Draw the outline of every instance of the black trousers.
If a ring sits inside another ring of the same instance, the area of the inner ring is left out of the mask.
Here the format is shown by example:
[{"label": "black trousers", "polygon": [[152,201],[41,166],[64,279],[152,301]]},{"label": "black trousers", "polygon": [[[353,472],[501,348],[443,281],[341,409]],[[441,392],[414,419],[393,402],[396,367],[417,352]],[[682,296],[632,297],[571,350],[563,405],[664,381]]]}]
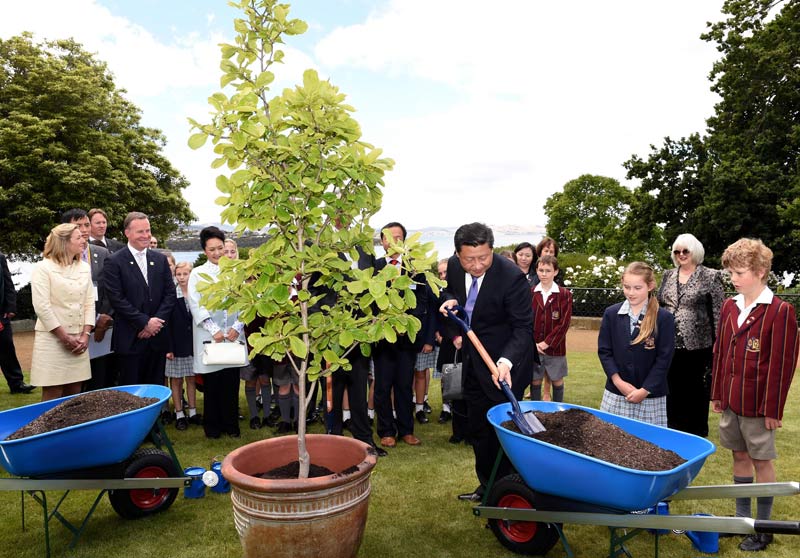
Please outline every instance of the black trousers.
[{"label": "black trousers", "polygon": [[85,383],[85,391],[89,391],[111,387],[115,385],[117,381],[116,360],[116,355],[112,353],[104,356],[91,359],[90,363],[91,367],[91,378]]},{"label": "black trousers", "polygon": [[[376,346],[373,358],[375,366],[375,389],[374,398],[377,421],[377,432],[379,437],[396,436],[405,436],[414,432],[413,406],[412,390],[413,386],[413,370],[416,354],[412,344],[399,346],[395,344],[381,343]],[[392,392],[394,396],[394,410],[396,414],[396,420],[392,416]]]},{"label": "black trousers", "polygon": [[343,435],[343,422],[342,409],[343,394],[347,391],[351,417],[350,430],[353,437],[370,445],[374,445],[372,429],[369,423],[367,394],[369,369],[369,358],[362,355],[359,349],[355,349],[348,357],[352,364],[352,371],[337,370],[327,381],[333,381],[332,388],[333,407],[331,427],[331,434]]},{"label": "black trousers", "polygon": [[207,437],[218,437],[221,433],[234,434],[240,434],[238,419],[238,401],[240,381],[239,374],[239,367],[222,369],[214,372],[203,374],[204,390],[203,427]]},{"label": "black trousers", "polygon": [[712,348],[695,350],[676,349],[667,376],[669,393],[667,397],[667,415],[669,428],[705,437],[708,435],[709,398],[704,383],[705,372],[712,359]]},{"label": "black trousers", "polygon": [[3,325],[3,329],[0,333],[0,369],[8,384],[9,388],[15,388],[19,386],[23,383],[23,375],[20,364],[16,355],[11,324],[10,320],[2,317],[0,321]]},{"label": "black trousers", "polygon": [[[485,487],[489,479],[500,448],[500,444],[494,429],[486,417],[487,411],[499,403],[490,400],[478,389],[465,391],[466,402],[468,409],[469,433],[475,457],[475,469],[480,485]],[[498,479],[514,472],[513,466],[504,453],[497,474]]]},{"label": "black trousers", "polygon": [[164,373],[166,360],[166,352],[162,350],[153,350],[147,347],[142,353],[117,355],[119,364],[119,385],[149,384],[164,385],[165,381]]}]

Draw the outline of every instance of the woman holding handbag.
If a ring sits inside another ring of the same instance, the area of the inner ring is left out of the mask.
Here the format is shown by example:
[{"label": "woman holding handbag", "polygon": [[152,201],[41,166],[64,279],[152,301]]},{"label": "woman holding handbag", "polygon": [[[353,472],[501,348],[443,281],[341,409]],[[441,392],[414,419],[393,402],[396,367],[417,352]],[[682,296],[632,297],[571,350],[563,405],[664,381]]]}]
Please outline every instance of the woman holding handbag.
[{"label": "woman holding handbag", "polygon": [[[239,369],[247,363],[244,330],[244,324],[238,320],[238,313],[230,313],[224,310],[211,311],[202,305],[198,285],[206,280],[201,275],[209,275],[215,282],[220,272],[218,264],[224,249],[225,235],[219,228],[212,226],[203,229],[200,233],[201,247],[207,258],[207,262],[193,269],[189,279],[189,300],[193,323],[194,373],[203,375],[204,393],[204,409],[203,424],[206,438],[219,438],[223,432],[234,438],[241,436],[238,421]],[[241,351],[244,355],[244,362],[227,361],[220,353],[237,352],[235,346],[224,346],[225,351],[212,351],[208,344],[241,343]]]},{"label": "woman holding handbag", "polygon": [[693,234],[681,234],[674,241],[671,255],[675,268],[665,271],[657,296],[660,305],[675,316],[675,351],[668,374],[667,419],[670,428],[705,437],[708,433],[708,418],[709,400],[707,388],[704,384],[705,375],[711,364],[713,342],[724,294],[720,272],[703,266],[704,247]]}]

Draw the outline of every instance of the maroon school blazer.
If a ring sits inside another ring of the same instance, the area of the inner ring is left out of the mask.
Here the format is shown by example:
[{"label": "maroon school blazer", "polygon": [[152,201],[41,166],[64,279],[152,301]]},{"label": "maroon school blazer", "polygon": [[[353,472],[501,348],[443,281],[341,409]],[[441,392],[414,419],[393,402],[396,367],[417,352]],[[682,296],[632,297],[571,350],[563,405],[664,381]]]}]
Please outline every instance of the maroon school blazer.
[{"label": "maroon school blazer", "polygon": [[798,333],[796,317],[792,305],[775,296],[771,304],[758,304],[747,317],[741,328],[736,325],[740,311],[732,298],[724,302],[721,311],[716,342],[714,346],[712,400],[720,400],[723,409],[730,408],[736,415],[751,417],[766,417],[781,420],[786,400],[798,358]]}]

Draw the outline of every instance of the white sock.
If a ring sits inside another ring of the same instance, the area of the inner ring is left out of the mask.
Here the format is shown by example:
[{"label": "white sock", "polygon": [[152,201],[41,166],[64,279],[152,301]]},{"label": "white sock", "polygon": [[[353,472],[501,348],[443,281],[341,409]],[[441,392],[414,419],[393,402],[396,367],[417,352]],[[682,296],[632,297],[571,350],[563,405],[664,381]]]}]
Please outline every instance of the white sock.
[{"label": "white sock", "polygon": [[351,416],[351,414],[350,410],[343,410],[343,421],[350,420]]},{"label": "white sock", "polygon": [[178,419],[185,418],[185,415],[183,411],[177,411],[176,414],[176,418]]},{"label": "white sock", "polygon": [[197,414],[196,412],[196,408],[190,408],[192,407],[188,408],[189,416],[190,418],[195,416]]},{"label": "white sock", "polygon": [[373,409],[369,409],[368,407],[368,417],[374,419],[375,414],[375,410]]},{"label": "white sock", "polygon": [[424,405],[422,404],[415,404],[415,412],[418,412],[423,410],[424,409]]},{"label": "white sock", "polygon": [[449,404],[450,403],[443,403],[442,408],[442,412],[451,412],[451,408]]}]

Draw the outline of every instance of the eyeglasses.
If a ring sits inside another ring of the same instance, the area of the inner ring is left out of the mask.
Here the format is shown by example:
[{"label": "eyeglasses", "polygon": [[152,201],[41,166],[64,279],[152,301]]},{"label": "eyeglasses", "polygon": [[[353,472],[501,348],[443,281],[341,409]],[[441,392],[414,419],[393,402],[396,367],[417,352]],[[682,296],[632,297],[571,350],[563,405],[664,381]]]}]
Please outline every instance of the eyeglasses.
[{"label": "eyeglasses", "polygon": [[690,254],[690,250],[686,249],[681,249],[683,250],[673,250],[673,254],[676,256],[681,255],[687,256],[686,255]]}]

